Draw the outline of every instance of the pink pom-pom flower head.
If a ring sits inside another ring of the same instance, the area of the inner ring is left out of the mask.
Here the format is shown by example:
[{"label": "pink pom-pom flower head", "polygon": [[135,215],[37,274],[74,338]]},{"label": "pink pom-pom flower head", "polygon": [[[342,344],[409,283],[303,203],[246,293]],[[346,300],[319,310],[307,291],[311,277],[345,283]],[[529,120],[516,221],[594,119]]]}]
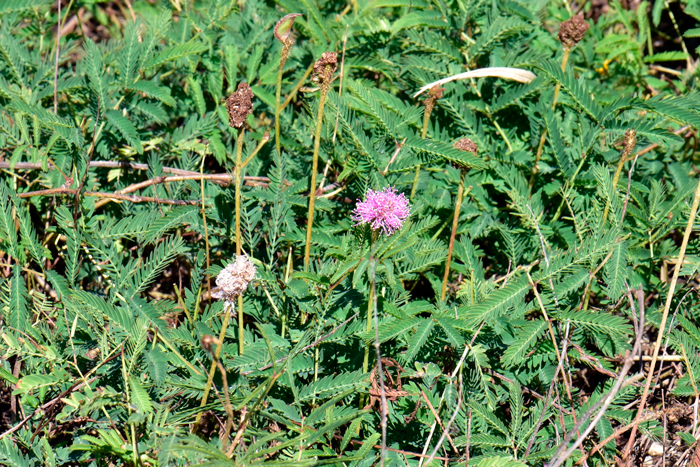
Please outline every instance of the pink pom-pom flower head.
[{"label": "pink pom-pom flower head", "polygon": [[394,187],[388,187],[381,191],[368,190],[364,200],[358,202],[353,214],[352,219],[358,223],[355,225],[365,224],[369,224],[373,231],[381,229],[385,235],[392,235],[396,230],[400,230],[404,222],[410,214],[410,207],[409,202],[403,193],[397,193]]}]

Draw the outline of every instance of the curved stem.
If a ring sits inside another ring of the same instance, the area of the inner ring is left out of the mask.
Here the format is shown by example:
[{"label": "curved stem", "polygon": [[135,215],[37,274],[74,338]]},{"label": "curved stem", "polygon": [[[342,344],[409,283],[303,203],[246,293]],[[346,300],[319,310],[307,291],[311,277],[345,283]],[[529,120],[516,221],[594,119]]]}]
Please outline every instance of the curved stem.
[{"label": "curved stem", "polygon": [[321,88],[319,106],[316,125],[312,166],[311,185],[311,189],[309,195],[309,206],[307,222],[306,247],[305,246],[304,266],[308,270],[310,259],[310,253],[314,211],[316,192],[316,185],[318,166],[318,158],[323,120],[323,112],[325,104],[328,87],[322,86]]}]

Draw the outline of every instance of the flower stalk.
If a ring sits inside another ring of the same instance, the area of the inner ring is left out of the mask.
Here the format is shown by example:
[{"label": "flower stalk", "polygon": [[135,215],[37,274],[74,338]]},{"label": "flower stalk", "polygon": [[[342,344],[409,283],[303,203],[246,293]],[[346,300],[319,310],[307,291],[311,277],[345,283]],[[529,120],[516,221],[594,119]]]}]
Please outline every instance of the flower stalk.
[{"label": "flower stalk", "polygon": [[285,16],[279,20],[274,29],[274,35],[282,44],[282,48],[276,86],[275,115],[275,133],[276,149],[279,155],[281,152],[280,125],[279,120],[282,108],[281,103],[281,88],[284,68],[290,51],[294,43],[293,39],[290,37],[292,26],[296,18],[303,15],[296,13],[292,13]]},{"label": "flower stalk", "polygon": [[[366,332],[369,334],[372,330],[372,323],[374,315],[376,311],[376,260],[375,256],[376,250],[378,231],[373,231],[371,238],[371,249],[369,261],[370,295],[369,293],[366,327]],[[371,346],[369,343],[365,348],[363,364],[363,373],[367,373],[369,369],[369,357]]]},{"label": "flower stalk", "polygon": [[[244,134],[244,129],[242,126],[238,132],[238,136],[236,146],[235,190],[235,222],[236,252],[237,256],[242,254],[241,219],[241,190],[242,150]],[[242,294],[239,294],[237,298],[238,311],[239,355],[244,354],[244,315]],[[222,336],[225,330],[226,329],[222,329]]]},{"label": "flower stalk", "polygon": [[[454,243],[458,226],[462,200],[464,196],[464,185],[467,168],[460,165],[460,178],[453,219],[451,232],[442,285],[440,301],[444,301],[446,296],[447,288],[449,277],[452,256],[454,247]],[[478,151],[476,144],[471,140],[467,138],[463,138],[454,143],[455,148],[463,151],[472,152],[475,156]]]},{"label": "flower stalk", "polygon": [[[359,201],[353,213],[353,220],[357,221],[357,225],[369,225],[372,230],[370,242],[369,272],[370,282],[370,294],[368,302],[368,307],[366,331],[371,333],[373,313],[376,313],[376,274],[375,276],[377,258],[375,256],[377,245],[378,236],[382,233],[388,236],[401,229],[404,222],[410,213],[410,205],[404,194],[398,194],[393,187],[388,187],[381,191],[368,190],[364,201]],[[370,344],[365,349],[363,364],[363,373],[367,372],[369,368],[369,360]]]},{"label": "flower stalk", "polygon": [[[244,349],[243,314],[243,305],[242,294],[246,289],[248,284],[255,274],[255,268],[246,257],[242,256],[242,243],[240,227],[240,221],[242,154],[245,120],[252,111],[253,107],[252,100],[254,96],[247,83],[240,83],[236,92],[227,98],[226,104],[230,127],[238,129],[236,141],[235,172],[234,180],[235,186],[235,210],[236,262],[226,267],[217,277],[217,287],[212,293],[212,297],[224,300],[223,321],[218,341],[223,343],[234,306],[233,299],[237,297],[238,305],[239,343],[239,354],[243,354]],[[218,361],[223,345],[218,345],[214,353],[214,358],[211,365],[200,406],[205,406],[210,392]],[[201,412],[197,417],[193,429],[193,433],[197,431],[201,416]]]},{"label": "flower stalk", "polygon": [[[558,38],[562,45],[563,51],[561,70],[565,71],[567,65],[570,52],[583,38],[586,32],[590,27],[583,18],[583,14],[578,14],[568,20],[561,23]],[[545,127],[542,132],[538,146],[535,160],[531,172],[529,186],[530,192],[533,189],[535,178],[538,172],[538,164],[542,156],[544,143],[546,139],[547,131]],[[553,110],[556,106],[561,86],[558,82],[555,86],[552,108]]]},{"label": "flower stalk", "polygon": [[[625,133],[623,139],[623,148],[621,154],[612,183],[613,196],[616,192],[620,175],[625,163],[630,157],[636,145],[637,138],[636,137],[636,129],[628,129]],[[607,218],[610,206],[610,203],[606,203],[601,222],[604,223]]]},{"label": "flower stalk", "polygon": [[[439,85],[434,85],[428,92],[428,96],[424,101],[425,108],[424,113],[423,125],[421,133],[421,138],[426,139],[431,114],[438,99],[442,97],[442,93],[444,92],[444,88],[440,88]],[[421,168],[420,162],[416,167],[410,196],[410,200],[414,198],[418,185]]]},{"label": "flower stalk", "polygon": [[318,167],[318,158],[323,120],[323,113],[327,95],[331,85],[333,76],[337,68],[337,54],[334,52],[325,52],[314,66],[314,73],[312,80],[320,85],[320,92],[319,105],[316,123],[312,164],[311,185],[309,197],[309,206],[307,220],[307,227],[306,242],[304,260],[304,268],[308,269],[310,261],[310,253],[313,222],[316,193],[316,186]]}]

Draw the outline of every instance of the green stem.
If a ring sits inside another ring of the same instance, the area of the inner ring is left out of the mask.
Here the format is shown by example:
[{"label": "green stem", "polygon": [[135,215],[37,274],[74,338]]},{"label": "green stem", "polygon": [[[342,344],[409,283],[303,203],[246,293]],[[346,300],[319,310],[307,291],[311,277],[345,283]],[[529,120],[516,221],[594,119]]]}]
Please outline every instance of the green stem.
[{"label": "green stem", "polygon": [[[368,334],[371,332],[372,328],[373,311],[375,288],[375,284],[373,280],[370,286],[370,294],[368,302],[368,308],[367,317],[366,330]],[[363,373],[368,373],[369,363],[370,344],[367,344],[364,355],[363,366]],[[373,258],[369,260],[373,263]]]},{"label": "green stem", "polygon": [[318,166],[318,158],[323,120],[323,112],[327,93],[329,89],[329,85],[321,86],[319,106],[316,124],[316,130],[314,144],[312,167],[311,188],[309,196],[309,206],[307,222],[307,229],[304,262],[305,269],[308,269],[310,261],[310,253],[312,232],[316,191],[316,186]]},{"label": "green stem", "polygon": [[495,119],[493,116],[489,115],[489,117],[491,121],[494,125],[498,132],[504,140],[506,144],[508,149],[508,153],[514,152],[511,144],[507,136]]},{"label": "green stem", "polygon": [[415,173],[410,196],[410,199],[413,199],[416,192],[420,174],[421,168],[421,164],[416,165]]},{"label": "green stem", "polygon": [[449,245],[441,291],[441,301],[445,300],[449,275],[451,262],[456,234],[458,226],[464,188],[464,183],[466,171],[465,169],[460,169],[460,179],[456,201]]}]

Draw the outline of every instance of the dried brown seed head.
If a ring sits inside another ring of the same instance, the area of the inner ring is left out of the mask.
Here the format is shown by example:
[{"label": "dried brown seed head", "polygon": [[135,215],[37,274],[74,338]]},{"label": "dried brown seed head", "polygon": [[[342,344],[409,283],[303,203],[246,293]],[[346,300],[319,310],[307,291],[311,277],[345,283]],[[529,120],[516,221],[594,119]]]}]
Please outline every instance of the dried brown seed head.
[{"label": "dried brown seed head", "polygon": [[229,123],[231,127],[238,128],[242,128],[248,115],[252,112],[253,108],[252,100],[254,96],[250,87],[247,83],[240,83],[235,93],[228,97],[226,101],[226,105],[229,118]]},{"label": "dried brown seed head", "polygon": [[561,23],[558,35],[559,40],[565,48],[570,49],[577,45],[583,38],[590,26],[585,21],[582,13],[574,16],[570,19]]},{"label": "dried brown seed head", "polygon": [[453,147],[460,150],[470,152],[476,155],[478,151],[478,147],[471,139],[467,138],[463,138],[453,143]]},{"label": "dried brown seed head", "polygon": [[[463,138],[453,143],[453,147],[462,151],[470,152],[476,155],[478,151],[478,147],[471,139],[467,138]],[[454,159],[451,163],[454,168],[459,169],[467,169],[468,166],[455,160]]]},{"label": "dried brown seed head", "polygon": [[316,83],[322,86],[329,86],[337,67],[338,61],[336,52],[324,52],[319,60],[315,64],[313,74],[311,80]]},{"label": "dried brown seed head", "polygon": [[631,155],[634,150],[637,141],[636,134],[636,129],[628,129],[625,133],[623,138],[624,150],[623,157],[627,158]]}]

